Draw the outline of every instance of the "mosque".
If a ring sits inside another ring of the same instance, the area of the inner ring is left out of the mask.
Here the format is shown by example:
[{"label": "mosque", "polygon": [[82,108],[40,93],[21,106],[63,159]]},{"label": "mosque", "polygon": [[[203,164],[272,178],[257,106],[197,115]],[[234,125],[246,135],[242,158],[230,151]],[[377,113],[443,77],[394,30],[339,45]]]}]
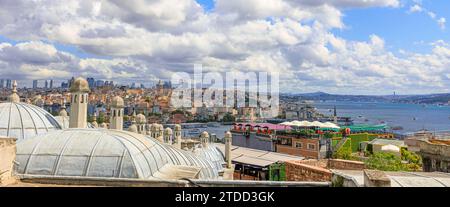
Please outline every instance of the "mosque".
[{"label": "mosque", "polygon": [[112,180],[116,179],[153,180],[164,182],[171,182],[175,180],[186,179],[221,180],[232,179],[232,176],[226,176],[226,172],[232,172],[231,157],[231,133],[227,132],[225,136],[227,150],[223,153],[211,143],[209,134],[205,132],[201,133],[200,142],[191,149],[182,148],[181,125],[176,125],[173,129],[164,127],[160,124],[148,124],[143,114],[133,115],[132,124],[127,130],[123,130],[124,100],[118,96],[112,98],[110,124],[103,124],[99,126],[94,119],[92,123],[87,123],[88,95],[90,89],[87,81],[82,78],[76,78],[71,86],[70,115],[63,107],[59,115],[55,117],[43,109],[35,105],[21,102],[17,92],[17,84],[14,80],[12,93],[8,98],[8,102],[0,104],[0,137],[13,138],[17,139],[13,174],[20,176],[35,176],[48,178],[87,179],[97,178]]}]

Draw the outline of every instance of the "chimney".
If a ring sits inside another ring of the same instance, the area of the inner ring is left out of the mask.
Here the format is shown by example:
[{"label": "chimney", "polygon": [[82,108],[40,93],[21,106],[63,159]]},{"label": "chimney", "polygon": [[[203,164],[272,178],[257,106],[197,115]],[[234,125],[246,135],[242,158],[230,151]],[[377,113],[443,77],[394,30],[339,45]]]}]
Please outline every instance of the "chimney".
[{"label": "chimney", "polygon": [[113,129],[119,130],[123,130],[123,125],[124,105],[124,101],[121,97],[117,96],[116,96],[112,99],[111,108],[111,113],[112,115],[111,120],[111,124],[110,128]]},{"label": "chimney", "polygon": [[87,116],[88,98],[88,94],[90,91],[88,82],[83,78],[79,78],[75,79],[71,86],[70,91],[72,93],[71,102],[71,108],[69,120],[69,128],[87,128]]},{"label": "chimney", "polygon": [[176,148],[181,149],[181,145],[182,137],[181,138],[182,129],[181,125],[177,124],[176,124],[174,128],[174,134],[175,142],[174,144]]},{"label": "chimney", "polygon": [[225,134],[225,154],[226,166],[228,169],[232,168],[231,152],[232,140],[232,135],[230,131],[227,131]]},{"label": "chimney", "polygon": [[200,139],[200,141],[202,145],[202,147],[206,148],[208,145],[209,140],[209,136],[208,132],[204,131],[205,132],[202,132]]}]

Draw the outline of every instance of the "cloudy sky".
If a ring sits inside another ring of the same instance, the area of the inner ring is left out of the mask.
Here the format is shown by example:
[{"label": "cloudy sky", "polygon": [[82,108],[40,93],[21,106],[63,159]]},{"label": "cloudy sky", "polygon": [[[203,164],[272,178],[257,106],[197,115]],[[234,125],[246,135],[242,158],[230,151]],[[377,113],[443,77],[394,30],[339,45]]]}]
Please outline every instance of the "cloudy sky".
[{"label": "cloudy sky", "polygon": [[446,0],[196,0],[0,0],[0,78],[17,79],[30,84],[32,79],[50,79],[61,80],[76,76],[91,77],[125,83],[136,82],[146,82],[160,78],[168,80],[173,72],[192,72],[195,64],[202,64],[210,71],[224,72],[237,70],[244,71],[276,71],[280,73],[282,91],[299,93],[321,91],[344,94],[391,94],[395,91],[400,94],[437,93],[450,92],[450,24],[450,2]]}]

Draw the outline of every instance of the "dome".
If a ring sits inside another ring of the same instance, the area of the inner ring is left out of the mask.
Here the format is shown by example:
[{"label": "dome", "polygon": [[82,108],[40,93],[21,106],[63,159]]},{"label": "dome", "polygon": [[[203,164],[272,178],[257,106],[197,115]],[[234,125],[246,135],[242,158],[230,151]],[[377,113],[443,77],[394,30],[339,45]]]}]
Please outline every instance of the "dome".
[{"label": "dome", "polygon": [[164,133],[166,134],[170,134],[171,136],[172,132],[172,129],[168,127],[168,128],[165,129]]},{"label": "dome", "polygon": [[220,150],[215,146],[208,145],[208,146],[200,148],[202,149],[197,149],[195,152],[196,155],[212,162],[213,163],[215,168],[219,170],[223,168],[223,165],[225,162],[224,156]]},{"label": "dome", "polygon": [[14,79],[13,86],[12,94],[8,97],[8,99],[10,102],[14,102],[15,103],[20,102],[20,98],[18,94],[17,93],[17,83]]},{"label": "dome", "polygon": [[115,96],[112,100],[111,106],[114,107],[119,108],[123,108],[124,106],[124,100],[119,96]]},{"label": "dome", "polygon": [[205,131],[201,133],[201,137],[205,138],[209,138],[209,136],[208,132]]},{"label": "dome", "polygon": [[158,127],[159,127],[159,131],[163,132],[164,130],[164,128],[162,124],[159,124]]},{"label": "dome", "polygon": [[70,90],[70,92],[86,92],[84,93],[90,92],[89,85],[87,81],[83,78],[79,77],[80,78],[75,79],[71,85]]},{"label": "dome", "polygon": [[52,131],[61,129],[61,127],[57,120],[49,113],[43,109],[39,107],[32,105],[18,102],[16,103],[10,102],[12,103],[0,103],[0,136],[3,136],[17,138],[20,142],[20,140],[25,139],[39,135],[45,134]]},{"label": "dome", "polygon": [[159,128],[158,124],[154,123],[151,125],[151,131],[158,131],[159,129]]},{"label": "dome", "polygon": [[145,124],[147,122],[146,117],[142,114],[138,114],[136,117],[136,122],[139,124]]},{"label": "dome", "polygon": [[177,124],[176,124],[174,128],[175,131],[181,131],[182,129],[181,125]]},{"label": "dome", "polygon": [[[16,159],[19,164],[17,168],[17,174],[86,177],[121,178],[150,179],[163,177],[172,166],[193,166],[199,169],[199,178],[218,178],[218,172],[214,167],[213,163],[206,160],[195,155],[186,153],[176,149],[171,146],[160,143],[156,140],[142,135],[130,132],[116,130],[98,129],[66,129],[25,140],[17,144],[17,155]],[[173,175],[179,172],[172,172]]]}]

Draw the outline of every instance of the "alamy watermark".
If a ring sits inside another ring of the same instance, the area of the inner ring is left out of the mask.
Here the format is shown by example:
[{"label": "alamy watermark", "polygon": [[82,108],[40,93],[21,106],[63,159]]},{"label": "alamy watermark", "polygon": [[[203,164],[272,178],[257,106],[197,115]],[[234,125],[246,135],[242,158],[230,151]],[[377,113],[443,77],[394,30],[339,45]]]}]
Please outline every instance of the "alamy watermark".
[{"label": "alamy watermark", "polygon": [[190,108],[194,107],[219,108],[232,108],[236,109],[243,108],[247,108],[254,109],[260,118],[272,118],[278,116],[279,104],[279,74],[275,72],[227,72],[222,74],[217,72],[213,72],[203,73],[203,69],[202,65],[194,65],[194,75],[183,72],[178,72],[173,74],[171,80],[172,84],[176,86],[172,92],[171,101],[172,108]]}]

